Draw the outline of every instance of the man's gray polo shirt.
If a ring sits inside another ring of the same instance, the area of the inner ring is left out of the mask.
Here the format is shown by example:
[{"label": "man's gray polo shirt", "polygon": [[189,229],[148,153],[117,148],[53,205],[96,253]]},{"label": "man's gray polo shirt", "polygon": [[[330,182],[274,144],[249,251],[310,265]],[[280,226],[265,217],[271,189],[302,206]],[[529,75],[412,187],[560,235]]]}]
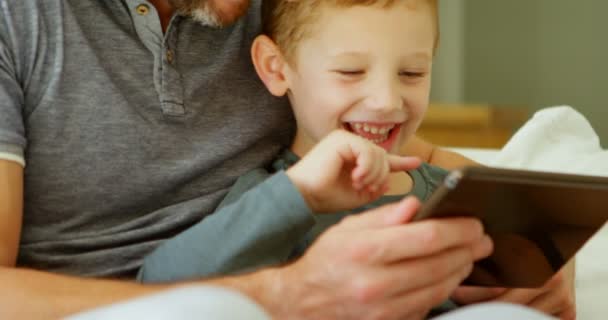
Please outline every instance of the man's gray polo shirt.
[{"label": "man's gray polo shirt", "polygon": [[249,14],[233,26],[222,29],[204,27],[184,17],[175,16],[164,36],[154,6],[143,0],[0,0],[0,157],[11,160],[25,159],[25,207],[18,265],[57,272],[90,276],[132,276],[141,263],[141,259],[162,241],[191,226],[213,210],[237,178],[252,169],[266,165],[290,139],[293,127],[291,112],[285,101],[271,97],[256,76],[250,62],[249,46],[260,30],[259,1],[253,1]]}]

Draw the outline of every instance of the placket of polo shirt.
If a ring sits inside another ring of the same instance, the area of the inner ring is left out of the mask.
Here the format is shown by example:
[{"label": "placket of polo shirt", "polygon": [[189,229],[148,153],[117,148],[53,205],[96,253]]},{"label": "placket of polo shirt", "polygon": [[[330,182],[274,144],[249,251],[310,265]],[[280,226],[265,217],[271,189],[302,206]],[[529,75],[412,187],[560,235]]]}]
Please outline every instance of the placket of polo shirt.
[{"label": "placket of polo shirt", "polygon": [[175,51],[177,41],[178,29],[178,25],[181,17],[177,15],[173,17],[166,31],[166,34],[163,33],[158,14],[154,6],[147,1],[137,0],[127,0],[136,31],[142,42],[154,56],[154,84],[159,96],[161,108],[164,115],[175,117],[183,116],[187,113],[184,106],[183,93],[183,86],[181,77],[176,66],[178,58]]},{"label": "placket of polo shirt", "polygon": [[165,115],[172,116],[181,116],[185,115],[183,87],[181,76],[177,68],[178,58],[176,50],[177,46],[178,27],[181,16],[174,16],[166,32],[164,44],[162,48],[162,54],[161,101],[162,108]]}]

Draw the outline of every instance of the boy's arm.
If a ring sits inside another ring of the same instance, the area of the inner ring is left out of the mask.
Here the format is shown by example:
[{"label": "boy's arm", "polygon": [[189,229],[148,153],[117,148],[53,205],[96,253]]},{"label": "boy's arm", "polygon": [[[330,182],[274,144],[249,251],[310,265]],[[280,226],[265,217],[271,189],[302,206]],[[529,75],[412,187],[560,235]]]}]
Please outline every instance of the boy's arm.
[{"label": "boy's arm", "polygon": [[[165,282],[239,272],[286,262],[295,247],[314,225],[313,211],[329,213],[357,207],[364,203],[361,193],[352,187],[351,175],[352,165],[363,172],[374,171],[381,181],[379,171],[385,170],[386,177],[391,167],[395,170],[404,170],[418,165],[418,160],[413,161],[396,157],[390,158],[382,149],[363,139],[343,131],[338,131],[329,135],[287,172],[279,172],[267,180],[268,173],[262,170],[253,171],[239,180],[217,211],[189,229],[164,243],[145,259],[138,278],[145,282]],[[374,170],[375,166],[383,169]]]},{"label": "boy's arm", "polygon": [[424,162],[450,170],[469,165],[475,165],[480,166],[480,164],[459,154],[437,146],[422,139],[417,136],[412,136],[401,149],[401,155],[414,156],[421,158]]},{"label": "boy's arm", "polygon": [[182,233],[164,243],[145,259],[138,277],[142,282],[171,282],[220,274],[228,274],[286,262],[296,243],[300,241],[314,224],[313,215],[303,198],[284,172],[280,172],[269,178],[268,173],[263,170],[256,170],[239,179],[217,211]]}]

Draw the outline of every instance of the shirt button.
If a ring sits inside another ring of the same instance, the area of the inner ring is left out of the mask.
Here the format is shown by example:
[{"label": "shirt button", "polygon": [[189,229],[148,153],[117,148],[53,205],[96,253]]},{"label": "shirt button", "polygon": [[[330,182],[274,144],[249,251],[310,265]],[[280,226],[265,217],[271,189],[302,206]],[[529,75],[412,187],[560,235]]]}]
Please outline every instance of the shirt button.
[{"label": "shirt button", "polygon": [[174,59],[174,55],[173,51],[169,49],[169,50],[166,51],[166,58],[168,63],[171,64],[173,63]]},{"label": "shirt button", "polygon": [[149,13],[150,9],[148,5],[146,4],[141,4],[136,7],[136,11],[139,15],[144,16],[145,16]]}]

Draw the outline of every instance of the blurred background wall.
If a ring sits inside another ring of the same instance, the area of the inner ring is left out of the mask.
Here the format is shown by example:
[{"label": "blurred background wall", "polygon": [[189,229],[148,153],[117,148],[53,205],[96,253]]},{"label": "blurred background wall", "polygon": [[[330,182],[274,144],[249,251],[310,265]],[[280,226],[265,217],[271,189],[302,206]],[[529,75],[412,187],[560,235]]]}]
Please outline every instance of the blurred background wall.
[{"label": "blurred background wall", "polygon": [[464,105],[479,104],[500,108],[524,108],[531,113],[545,107],[564,104],[573,106],[588,118],[598,133],[605,148],[608,143],[608,0],[440,0],[441,27],[442,37],[434,67],[432,101],[436,103],[443,103]]}]

